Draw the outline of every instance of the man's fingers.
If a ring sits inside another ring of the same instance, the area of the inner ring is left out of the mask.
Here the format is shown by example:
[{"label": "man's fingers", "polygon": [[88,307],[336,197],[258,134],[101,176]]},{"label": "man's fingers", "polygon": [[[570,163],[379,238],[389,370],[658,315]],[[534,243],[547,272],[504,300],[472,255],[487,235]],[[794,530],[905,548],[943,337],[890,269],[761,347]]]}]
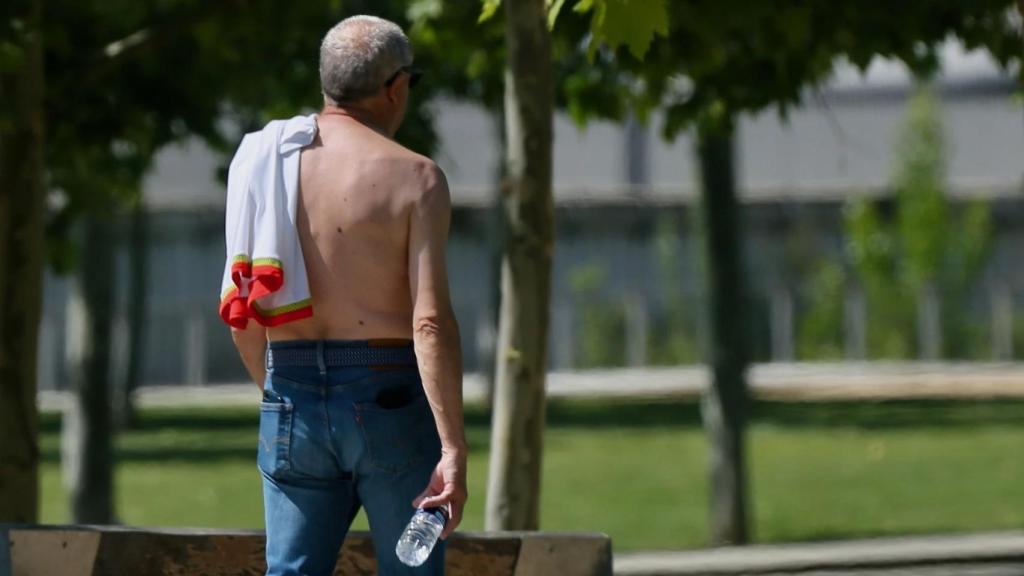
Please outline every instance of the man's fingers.
[{"label": "man's fingers", "polygon": [[415,498],[412,502],[412,506],[416,508],[422,507],[423,501],[430,497],[431,489],[428,487]]},{"label": "man's fingers", "polygon": [[456,529],[461,522],[463,511],[464,503],[457,498],[455,490],[449,489],[439,495],[426,498],[419,503],[419,507],[424,508],[447,507],[449,515],[445,528],[441,536],[443,540]]},{"label": "man's fingers", "polygon": [[443,493],[439,495],[426,497],[420,500],[417,507],[424,508],[431,508],[449,504],[451,493]]},{"label": "man's fingers", "polygon": [[441,536],[442,539],[446,539],[458,527],[461,522],[464,504],[454,500],[450,502],[450,514],[451,516]]},{"label": "man's fingers", "polygon": [[453,482],[447,482],[440,493],[434,494],[431,485],[413,500],[413,506],[419,508],[428,508],[447,507],[449,515],[445,528],[441,535],[441,539],[446,539],[461,523],[465,501],[467,498],[466,489]]}]

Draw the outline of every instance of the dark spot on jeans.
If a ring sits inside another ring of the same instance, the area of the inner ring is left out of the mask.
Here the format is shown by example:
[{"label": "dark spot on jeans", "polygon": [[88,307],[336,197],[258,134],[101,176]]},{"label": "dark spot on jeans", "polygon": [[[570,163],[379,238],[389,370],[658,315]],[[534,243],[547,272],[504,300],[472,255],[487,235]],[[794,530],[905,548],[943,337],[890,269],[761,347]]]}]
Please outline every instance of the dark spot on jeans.
[{"label": "dark spot on jeans", "polygon": [[412,389],[404,386],[382,390],[378,393],[375,399],[375,403],[379,406],[386,409],[394,409],[402,407],[410,403],[412,399],[413,395]]}]

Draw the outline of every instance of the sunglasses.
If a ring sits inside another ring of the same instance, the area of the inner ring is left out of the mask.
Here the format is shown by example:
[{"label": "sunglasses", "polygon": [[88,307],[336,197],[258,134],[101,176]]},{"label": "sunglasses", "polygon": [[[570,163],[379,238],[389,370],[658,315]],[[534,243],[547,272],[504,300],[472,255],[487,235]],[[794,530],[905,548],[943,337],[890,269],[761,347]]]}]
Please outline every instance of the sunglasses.
[{"label": "sunglasses", "polygon": [[384,85],[390,87],[398,78],[403,72],[409,74],[409,88],[411,89],[415,87],[423,75],[423,71],[410,65],[411,66],[402,66],[393,74],[387,79]]}]

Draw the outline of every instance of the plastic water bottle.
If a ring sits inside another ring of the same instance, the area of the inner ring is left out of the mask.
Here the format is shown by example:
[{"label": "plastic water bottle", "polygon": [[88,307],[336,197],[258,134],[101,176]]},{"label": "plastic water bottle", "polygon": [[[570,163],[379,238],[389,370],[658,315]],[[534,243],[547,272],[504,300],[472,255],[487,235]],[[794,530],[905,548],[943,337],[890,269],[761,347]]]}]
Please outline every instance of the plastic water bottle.
[{"label": "plastic water bottle", "polygon": [[409,566],[418,566],[424,563],[429,556],[445,526],[448,520],[446,508],[441,507],[425,509],[418,508],[399,539],[396,548],[396,554],[403,563]]}]

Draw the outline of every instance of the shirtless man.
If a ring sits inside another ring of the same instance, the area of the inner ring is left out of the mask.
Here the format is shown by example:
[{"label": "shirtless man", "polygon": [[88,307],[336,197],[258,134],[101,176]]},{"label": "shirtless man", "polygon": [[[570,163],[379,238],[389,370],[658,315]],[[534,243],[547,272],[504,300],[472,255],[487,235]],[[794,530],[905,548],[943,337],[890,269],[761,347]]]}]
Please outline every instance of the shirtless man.
[{"label": "shirtless man", "polygon": [[[443,574],[444,546],[441,541],[426,563],[415,570],[398,562],[394,551],[399,535],[417,507],[445,507],[450,515],[442,537],[446,537],[459,525],[466,499],[466,443],[463,429],[460,346],[457,324],[450,305],[445,254],[450,215],[450,197],[444,175],[434,163],[391,140],[404,117],[409,91],[418,79],[408,39],[397,25],[371,16],[347,18],[328,32],[321,46],[320,73],[325,105],[317,117],[318,136],[301,152],[297,222],[313,307],[313,316],[266,329],[252,321],[245,330],[232,329],[232,335],[248,372],[262,389],[260,444],[276,448],[260,452],[266,518],[268,575],[332,575],[340,546],[360,505],[366,508],[381,574]],[[360,354],[383,351],[393,360],[359,362]]]}]

